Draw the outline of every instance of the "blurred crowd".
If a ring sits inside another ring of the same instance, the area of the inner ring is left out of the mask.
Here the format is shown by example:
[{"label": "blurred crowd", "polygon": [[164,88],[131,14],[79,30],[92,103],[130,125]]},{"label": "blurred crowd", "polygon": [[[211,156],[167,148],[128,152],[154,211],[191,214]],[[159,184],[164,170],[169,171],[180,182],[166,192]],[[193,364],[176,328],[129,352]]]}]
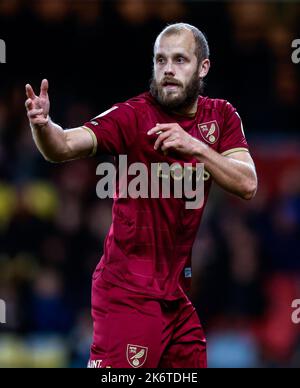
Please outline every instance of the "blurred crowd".
[{"label": "blurred crowd", "polygon": [[0,38],[5,40],[7,47],[7,64],[0,67],[0,298],[7,303],[7,323],[0,326],[0,366],[59,366],[84,367],[87,362],[92,332],[90,313],[90,297],[91,275],[102,253],[103,242],[111,221],[111,201],[96,198],[96,166],[102,159],[91,159],[62,164],[50,164],[43,160],[33,143],[24,108],[24,85],[29,81],[37,89],[42,78],[47,77],[50,83],[51,116],[65,128],[80,125],[116,102],[126,99],[147,89],[152,69],[152,48],[156,36],[167,23],[182,21],[194,24],[206,33],[211,47],[212,68],[206,82],[206,95],[227,99],[237,108],[242,118],[259,176],[259,190],[253,202],[245,203],[214,188],[193,251],[193,284],[191,296],[201,318],[208,337],[208,351],[210,366],[231,367],[300,367],[300,326],[291,322],[292,300],[300,298],[300,203],[299,68],[291,60],[291,42],[300,36],[300,4],[293,2],[217,2],[162,0],[81,1],[77,0],[0,0]]}]

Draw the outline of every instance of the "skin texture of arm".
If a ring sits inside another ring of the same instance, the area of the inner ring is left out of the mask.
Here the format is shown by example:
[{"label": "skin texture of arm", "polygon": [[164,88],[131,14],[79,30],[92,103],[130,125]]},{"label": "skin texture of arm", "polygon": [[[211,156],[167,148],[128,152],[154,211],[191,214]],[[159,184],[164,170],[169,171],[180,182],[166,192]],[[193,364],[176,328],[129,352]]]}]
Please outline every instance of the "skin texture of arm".
[{"label": "skin texture of arm", "polygon": [[195,148],[195,155],[198,160],[204,164],[207,171],[210,172],[214,179],[221,187],[227,191],[237,195],[244,199],[249,200],[255,196],[257,188],[257,177],[254,163],[249,152],[245,151],[234,152],[224,156],[219,154],[215,151],[204,144],[204,148],[202,144]]},{"label": "skin texture of arm", "polygon": [[64,130],[52,121],[49,116],[50,104],[48,93],[48,82],[45,78],[41,83],[40,96],[36,96],[30,84],[26,84],[26,91],[27,98],[25,105],[32,132],[33,138],[37,147],[46,160],[53,162],[62,162],[86,157],[94,153],[95,146],[94,139],[89,131],[83,127]]},{"label": "skin texture of arm", "polygon": [[244,199],[250,200],[255,196],[257,188],[257,177],[254,163],[249,152],[245,151],[233,152],[225,156],[221,155],[199,140],[193,137],[186,132],[176,123],[158,124],[148,132],[148,135],[157,134],[158,137],[154,145],[155,149],[161,148],[162,152],[168,152],[168,150],[175,150],[186,155],[194,156],[199,162],[204,163],[206,169],[213,177],[217,184],[227,191],[231,193],[235,194]]}]

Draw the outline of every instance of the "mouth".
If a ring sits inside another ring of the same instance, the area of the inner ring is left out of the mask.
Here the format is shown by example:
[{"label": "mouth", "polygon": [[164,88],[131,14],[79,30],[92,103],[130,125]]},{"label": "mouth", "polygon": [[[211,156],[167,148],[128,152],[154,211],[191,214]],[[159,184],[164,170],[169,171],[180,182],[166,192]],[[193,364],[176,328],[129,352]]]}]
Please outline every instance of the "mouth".
[{"label": "mouth", "polygon": [[165,90],[170,91],[177,91],[180,86],[181,85],[177,85],[179,84],[171,81],[164,81],[162,85]]}]

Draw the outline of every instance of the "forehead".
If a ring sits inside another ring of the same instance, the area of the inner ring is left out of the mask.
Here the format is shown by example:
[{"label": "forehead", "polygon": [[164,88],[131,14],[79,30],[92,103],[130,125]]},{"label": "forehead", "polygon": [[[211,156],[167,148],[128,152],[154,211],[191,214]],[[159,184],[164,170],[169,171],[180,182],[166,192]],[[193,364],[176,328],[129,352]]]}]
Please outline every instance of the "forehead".
[{"label": "forehead", "polygon": [[178,52],[184,52],[191,57],[195,52],[195,40],[193,35],[191,31],[187,30],[184,30],[177,33],[173,33],[169,35],[165,34],[159,37],[158,38],[155,45],[154,54],[161,53],[167,55],[171,55]]}]

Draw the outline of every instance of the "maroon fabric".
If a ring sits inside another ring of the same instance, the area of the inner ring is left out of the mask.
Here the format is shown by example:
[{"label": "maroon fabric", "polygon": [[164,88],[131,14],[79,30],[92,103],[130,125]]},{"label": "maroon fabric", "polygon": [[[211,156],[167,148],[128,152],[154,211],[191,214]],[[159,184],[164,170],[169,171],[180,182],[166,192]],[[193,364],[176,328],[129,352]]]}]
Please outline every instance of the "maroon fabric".
[{"label": "maroon fabric", "polygon": [[[187,211],[185,199],[172,198],[166,199],[118,198],[118,185],[113,207],[113,221],[104,245],[104,254],[98,266],[103,270],[103,278],[111,283],[145,295],[167,300],[174,300],[183,294],[181,285],[187,287],[191,276],[191,251],[207,198],[212,179],[205,180],[205,199],[203,208]],[[181,127],[195,137],[206,143],[218,152],[224,152],[234,148],[248,148],[242,129],[241,121],[234,108],[225,101],[199,97],[197,115],[193,119],[164,112],[148,92],[122,103],[116,104],[113,108],[85,124],[95,133],[98,141],[98,152],[115,155],[125,154],[128,158],[128,165],[134,162],[142,162],[150,168],[150,163],[166,162],[170,164],[178,162],[182,165],[186,162],[196,163],[196,159],[182,156],[173,152],[165,155],[160,151],[155,151],[153,147],[157,135],[150,136],[146,133],[158,123],[179,123]],[[122,182],[123,177],[122,173],[117,182]]]},{"label": "maroon fabric", "polygon": [[102,368],[206,368],[207,364],[206,357],[206,343],[202,328],[195,310],[191,303],[186,297],[173,301],[160,301],[143,297],[129,291],[116,286],[110,285],[102,280],[101,273],[93,278],[92,297],[92,311],[94,323],[94,334],[89,363],[89,367]]}]

